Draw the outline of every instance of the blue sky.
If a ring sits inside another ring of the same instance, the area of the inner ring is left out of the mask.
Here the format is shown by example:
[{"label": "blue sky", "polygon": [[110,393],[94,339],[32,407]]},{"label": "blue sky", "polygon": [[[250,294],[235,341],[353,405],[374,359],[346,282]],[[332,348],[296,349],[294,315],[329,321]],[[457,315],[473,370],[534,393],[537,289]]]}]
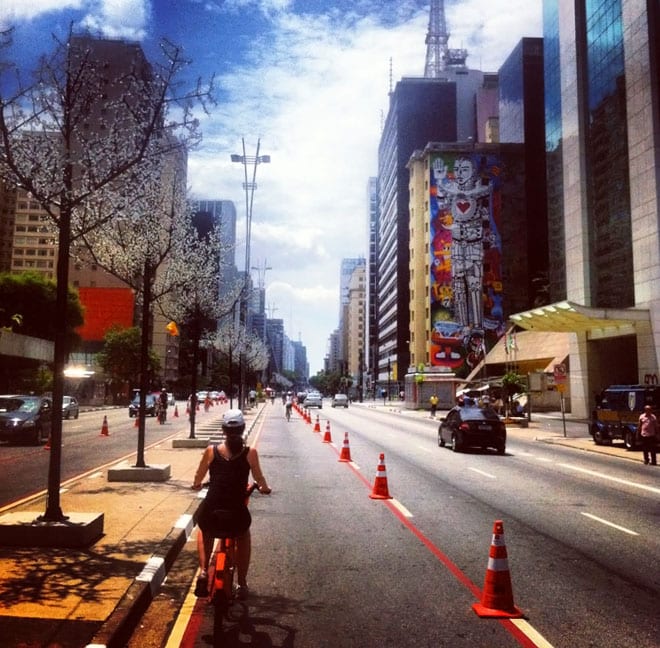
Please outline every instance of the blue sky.
[{"label": "blue sky", "polygon": [[[1,0],[0,28],[15,27],[13,56],[27,72],[33,68],[38,55],[51,50],[51,34],[64,38],[72,21],[75,29],[88,28],[92,34],[141,42],[148,57],[155,58],[158,42],[163,36],[182,47],[192,62],[188,70],[191,77],[216,75],[218,104],[209,116],[201,116],[203,142],[189,157],[189,184],[193,198],[234,200],[237,208],[239,245],[243,244],[245,216],[242,167],[230,162],[230,153],[241,153],[241,138],[245,137],[248,155],[253,154],[261,137],[261,153],[271,155],[271,164],[259,166],[254,200],[251,257],[253,266],[273,268],[265,273],[266,301],[273,317],[283,318],[287,335],[306,344],[312,375],[322,368],[328,337],[339,323],[339,271],[342,257],[367,256],[367,179],[377,174],[377,151],[381,126],[388,107],[391,58],[393,83],[403,76],[422,76],[424,68],[429,2],[413,0]],[[522,36],[541,36],[542,0],[444,0],[450,47],[468,48],[468,66],[495,73]],[[245,255],[240,246],[236,253],[240,266]]]}]

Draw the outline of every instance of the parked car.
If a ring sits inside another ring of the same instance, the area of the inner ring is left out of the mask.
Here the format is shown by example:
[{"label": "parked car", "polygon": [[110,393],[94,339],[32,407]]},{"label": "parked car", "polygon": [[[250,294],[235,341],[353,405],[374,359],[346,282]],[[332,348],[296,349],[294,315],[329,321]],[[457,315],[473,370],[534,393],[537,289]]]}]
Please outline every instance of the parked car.
[{"label": "parked car", "polygon": [[79,406],[78,402],[76,398],[71,396],[63,396],[62,412],[63,418],[68,419],[72,417],[76,420],[79,416]]},{"label": "parked car", "polygon": [[470,448],[494,448],[500,454],[504,454],[506,446],[506,428],[494,409],[490,406],[480,407],[476,405],[458,406],[453,408],[441,420],[438,432],[438,445],[444,447],[446,443],[451,443],[453,451],[457,452]]},{"label": "parked car", "polygon": [[0,440],[30,443],[37,446],[48,440],[51,431],[53,406],[51,399],[46,397],[29,395],[2,395],[0,399]]},{"label": "parked car", "polygon": [[317,407],[318,409],[322,409],[322,398],[321,394],[317,392],[316,393],[308,393],[305,398],[303,402],[303,406],[307,408],[312,407]]},{"label": "parked car", "polygon": [[[157,405],[156,397],[152,394],[147,394],[145,398],[145,415],[154,417],[156,414],[156,403]],[[130,418],[135,417],[138,415],[140,404],[140,395],[136,394],[129,405],[128,412]]]},{"label": "parked car", "polygon": [[331,405],[333,408],[337,407],[341,407],[348,408],[349,404],[349,400],[347,394],[335,394],[332,399]]}]

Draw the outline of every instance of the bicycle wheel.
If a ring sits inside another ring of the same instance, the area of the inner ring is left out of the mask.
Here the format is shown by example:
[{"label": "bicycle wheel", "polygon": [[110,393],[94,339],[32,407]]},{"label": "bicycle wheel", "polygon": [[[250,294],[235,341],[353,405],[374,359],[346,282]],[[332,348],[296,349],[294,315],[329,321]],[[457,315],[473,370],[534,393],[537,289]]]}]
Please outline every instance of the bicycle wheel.
[{"label": "bicycle wheel", "polygon": [[213,596],[214,615],[213,630],[213,646],[221,646],[224,634],[223,624],[228,615],[231,603],[235,566],[235,540],[223,538],[216,553]]}]

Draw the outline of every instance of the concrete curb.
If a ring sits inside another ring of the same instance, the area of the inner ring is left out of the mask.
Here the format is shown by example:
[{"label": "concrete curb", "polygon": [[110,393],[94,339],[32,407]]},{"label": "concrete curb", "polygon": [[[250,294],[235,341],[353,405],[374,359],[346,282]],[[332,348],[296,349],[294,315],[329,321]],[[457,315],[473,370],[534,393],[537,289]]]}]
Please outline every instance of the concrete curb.
[{"label": "concrete curb", "polygon": [[[149,559],[142,571],[128,588],[110,615],[103,623],[86,648],[124,648],[127,644],[145,612],[158,593],[171,567],[188,540],[197,522],[198,512],[203,498],[200,497],[189,505],[184,514],[177,520],[168,534]],[[259,408],[248,427],[246,438],[250,435],[262,413],[262,408]]]},{"label": "concrete curb", "polygon": [[126,646],[141,618],[157,594],[171,567],[188,540],[196,523],[198,511],[202,500],[192,502],[186,511],[176,523],[148,561],[142,571],[129,587],[113,611],[87,646],[87,648],[121,648]]}]

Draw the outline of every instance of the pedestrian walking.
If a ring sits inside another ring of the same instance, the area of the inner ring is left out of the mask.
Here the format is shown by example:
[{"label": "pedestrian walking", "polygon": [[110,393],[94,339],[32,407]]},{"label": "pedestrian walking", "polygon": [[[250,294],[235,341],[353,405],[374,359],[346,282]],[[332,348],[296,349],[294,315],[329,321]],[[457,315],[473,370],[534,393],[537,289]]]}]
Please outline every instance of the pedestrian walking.
[{"label": "pedestrian walking", "polygon": [[658,439],[658,422],[656,416],[653,414],[651,405],[645,405],[644,412],[640,415],[638,426],[638,436],[642,446],[644,464],[657,465],[657,451],[656,447]]},{"label": "pedestrian walking", "polygon": [[431,418],[435,418],[437,409],[438,402],[438,398],[436,394],[434,392],[429,398],[431,414]]}]

